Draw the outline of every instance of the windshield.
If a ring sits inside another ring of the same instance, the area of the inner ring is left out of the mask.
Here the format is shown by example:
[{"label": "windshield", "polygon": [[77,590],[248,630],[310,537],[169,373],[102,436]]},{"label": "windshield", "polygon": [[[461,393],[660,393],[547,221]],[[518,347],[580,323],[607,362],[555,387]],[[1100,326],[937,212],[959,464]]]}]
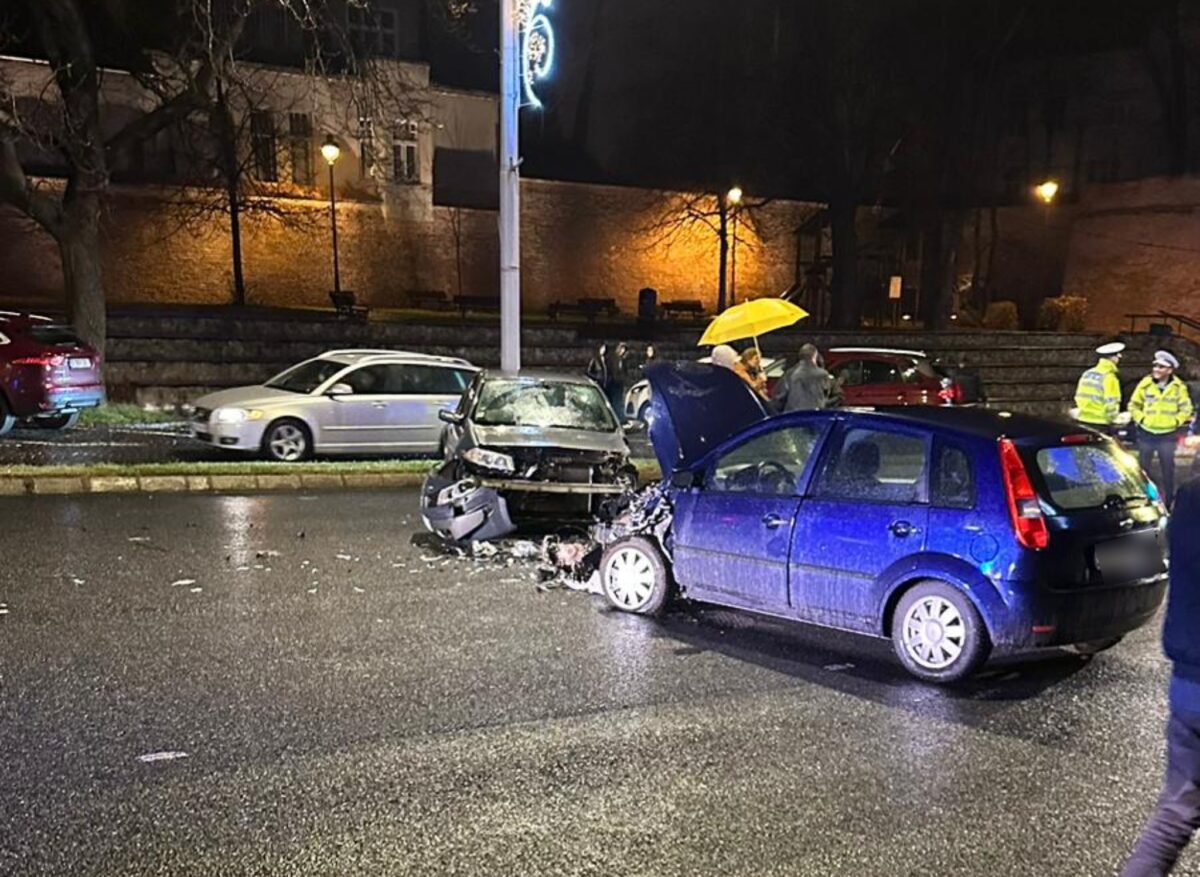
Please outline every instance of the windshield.
[{"label": "windshield", "polygon": [[1088,444],[1043,448],[1036,453],[1036,461],[1052,501],[1063,510],[1074,510],[1099,507],[1115,498],[1126,503],[1130,501],[1149,502],[1146,483],[1136,462],[1122,451],[1104,445]]},{"label": "windshield", "polygon": [[614,432],[618,427],[610,406],[602,393],[595,385],[550,381],[518,380],[493,380],[483,384],[472,420],[479,426],[522,426],[548,428],[565,428],[601,432]]},{"label": "windshield", "polygon": [[346,368],[346,363],[325,359],[313,359],[292,367],[266,382],[266,387],[304,394],[311,393],[335,374]]},{"label": "windshield", "polygon": [[33,325],[28,330],[29,337],[41,344],[49,346],[73,346],[78,347],[84,344],[70,327],[46,324],[44,325]]}]

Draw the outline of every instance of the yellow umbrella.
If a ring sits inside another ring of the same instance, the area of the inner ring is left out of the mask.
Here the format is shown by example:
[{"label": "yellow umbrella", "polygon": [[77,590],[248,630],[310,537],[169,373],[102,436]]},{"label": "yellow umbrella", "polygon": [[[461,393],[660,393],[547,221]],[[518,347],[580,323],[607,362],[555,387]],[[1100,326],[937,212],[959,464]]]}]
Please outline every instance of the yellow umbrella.
[{"label": "yellow umbrella", "polygon": [[757,336],[794,324],[809,315],[805,310],[780,298],[760,298],[747,301],[729,308],[712,321],[699,341],[698,346],[716,345],[753,337],[757,348]]}]

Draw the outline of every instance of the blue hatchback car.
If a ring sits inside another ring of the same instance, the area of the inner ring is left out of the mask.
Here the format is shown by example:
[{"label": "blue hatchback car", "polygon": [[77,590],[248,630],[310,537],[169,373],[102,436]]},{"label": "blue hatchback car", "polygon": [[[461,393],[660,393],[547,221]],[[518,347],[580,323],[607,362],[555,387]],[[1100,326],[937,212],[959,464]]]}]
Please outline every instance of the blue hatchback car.
[{"label": "blue hatchback car", "polygon": [[992,656],[1063,646],[1095,653],[1152,619],[1165,594],[1165,508],[1135,460],[1104,436],[1073,424],[979,409],[920,408],[799,412],[770,418],[736,374],[712,366],[687,364],[653,367],[650,435],[664,472],[662,527],[627,534],[608,545],[600,565],[605,596],[616,609],[644,614],[659,612],[673,592],[683,597],[890,639],[904,668],[921,679],[944,683],[966,677]]}]

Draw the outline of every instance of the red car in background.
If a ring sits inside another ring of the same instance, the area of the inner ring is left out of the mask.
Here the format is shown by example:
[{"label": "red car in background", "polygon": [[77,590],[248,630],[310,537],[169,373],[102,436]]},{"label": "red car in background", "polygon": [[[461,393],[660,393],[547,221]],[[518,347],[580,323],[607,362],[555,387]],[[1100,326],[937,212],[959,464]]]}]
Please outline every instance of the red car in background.
[{"label": "red car in background", "polygon": [[97,407],[105,402],[105,392],[101,372],[101,359],[97,352],[78,338],[70,327],[56,324],[50,318],[0,310],[0,435],[9,432],[19,420],[37,428],[64,429],[75,425],[83,409]]},{"label": "red car in background", "polygon": [[962,385],[938,371],[924,351],[841,347],[828,350],[824,355],[825,367],[841,386],[843,406],[858,406],[957,405],[965,402]]}]

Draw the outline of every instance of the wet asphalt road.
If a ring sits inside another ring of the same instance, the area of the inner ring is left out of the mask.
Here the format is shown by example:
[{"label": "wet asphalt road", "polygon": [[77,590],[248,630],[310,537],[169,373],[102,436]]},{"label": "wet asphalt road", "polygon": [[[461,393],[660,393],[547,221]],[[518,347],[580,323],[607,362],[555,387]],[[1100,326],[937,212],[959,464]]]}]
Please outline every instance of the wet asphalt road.
[{"label": "wet asphalt road", "polygon": [[[908,680],[892,662],[886,645],[718,610],[679,610],[660,623],[609,612],[596,597],[565,590],[538,591],[530,564],[448,558],[414,541],[414,492],[267,497],[147,496],[0,499],[0,874],[404,875],[1098,875],[1114,873],[1156,793],[1161,761],[1166,669],[1152,628],[1092,661],[1075,658],[995,671],[958,689],[936,689]],[[1200,856],[1191,856],[1178,873],[1200,875]]]},{"label": "wet asphalt road", "polygon": [[[186,423],[175,423],[109,426],[90,426],[62,432],[32,429],[17,429],[0,438],[0,465],[66,465],[107,463],[126,464],[209,461],[245,461],[253,457],[212,447],[190,438]],[[634,433],[627,437],[633,456],[649,458],[654,455],[645,433]]]}]

